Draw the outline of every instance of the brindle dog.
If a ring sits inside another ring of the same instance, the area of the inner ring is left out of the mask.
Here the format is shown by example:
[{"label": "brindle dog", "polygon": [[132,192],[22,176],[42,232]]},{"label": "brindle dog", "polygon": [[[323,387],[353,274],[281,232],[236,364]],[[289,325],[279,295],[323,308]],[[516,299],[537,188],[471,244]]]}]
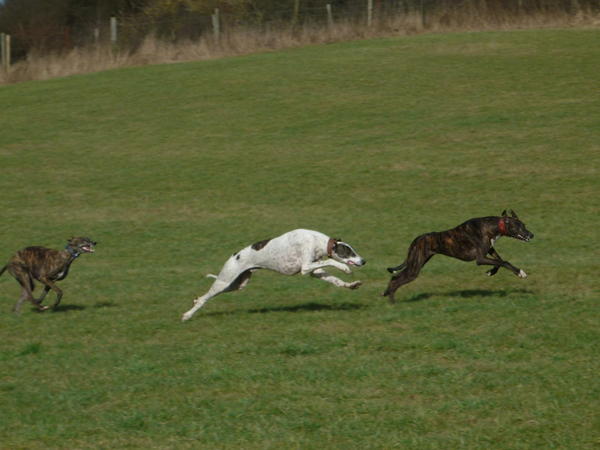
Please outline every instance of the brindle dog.
[{"label": "brindle dog", "polygon": [[[14,307],[14,311],[18,314],[24,301],[28,300],[42,312],[49,308],[41,304],[48,292],[52,289],[56,294],[56,298],[53,308],[59,306],[63,293],[54,282],[65,279],[72,263],[81,253],[93,253],[96,242],[86,237],[76,237],[69,240],[65,249],[61,251],[38,246],[28,247],[17,252],[0,271],[0,276],[6,269],[18,281],[22,288],[21,296]],[[33,295],[34,285],[34,279],[44,284],[44,291],[39,299],[34,299]]]},{"label": "brindle dog", "polygon": [[490,276],[494,276],[501,266],[510,270],[521,278],[526,278],[527,274],[501,258],[492,245],[503,235],[528,242],[534,235],[526,229],[525,224],[519,220],[514,211],[510,210],[510,218],[504,210],[501,217],[496,216],[471,219],[456,227],[447,231],[427,233],[417,237],[410,245],[407,258],[401,265],[386,269],[391,273],[402,271],[392,276],[383,296],[389,296],[390,302],[395,303],[394,293],[399,287],[416,279],[421,269],[434,254],[442,254],[465,261],[476,261],[478,265],[490,265],[495,266],[486,273]]}]

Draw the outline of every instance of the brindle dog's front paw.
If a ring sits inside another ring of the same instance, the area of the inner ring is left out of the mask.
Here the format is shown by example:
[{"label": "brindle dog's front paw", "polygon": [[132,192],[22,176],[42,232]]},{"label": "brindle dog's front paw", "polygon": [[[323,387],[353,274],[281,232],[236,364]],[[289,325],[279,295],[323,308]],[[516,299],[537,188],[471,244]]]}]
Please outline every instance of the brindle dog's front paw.
[{"label": "brindle dog's front paw", "polygon": [[520,268],[518,276],[521,278],[527,278],[527,274],[522,270]]},{"label": "brindle dog's front paw", "polygon": [[497,272],[500,269],[497,267],[495,267],[486,272],[486,274],[489,276],[494,276]]}]

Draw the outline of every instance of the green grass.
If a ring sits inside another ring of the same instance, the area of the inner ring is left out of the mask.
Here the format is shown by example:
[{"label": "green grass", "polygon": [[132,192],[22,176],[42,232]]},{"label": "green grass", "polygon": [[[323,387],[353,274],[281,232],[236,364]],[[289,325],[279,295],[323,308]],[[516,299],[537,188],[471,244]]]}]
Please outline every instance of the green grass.
[{"label": "green grass", "polygon": [[[0,402],[0,448],[528,448],[596,448],[600,443],[598,228],[600,143],[599,35],[597,30],[549,30],[545,31],[427,35],[329,45],[206,62],[138,68],[0,87],[0,185],[3,229],[0,252],[6,260],[17,249],[34,244],[60,248],[71,235],[89,235],[99,242],[96,254],[81,256],[62,285],[65,293],[60,311],[39,314],[26,307],[19,317],[9,312],[20,292],[17,284],[5,274],[0,280]],[[299,227],[314,228],[352,243],[369,264],[344,278],[364,280],[359,291],[342,290],[310,278],[258,272],[244,291],[216,297],[184,325],[178,319],[211,284],[206,274],[216,272],[231,253],[251,243]],[[433,258],[416,281],[397,291],[398,304],[390,305],[379,296],[389,279],[385,267],[402,262],[411,239],[423,232],[450,228],[471,217],[499,214],[505,208],[514,208],[536,237],[530,244],[504,239],[495,246],[501,255],[530,274],[524,281],[503,270],[490,279],[481,267],[442,257]]]}]

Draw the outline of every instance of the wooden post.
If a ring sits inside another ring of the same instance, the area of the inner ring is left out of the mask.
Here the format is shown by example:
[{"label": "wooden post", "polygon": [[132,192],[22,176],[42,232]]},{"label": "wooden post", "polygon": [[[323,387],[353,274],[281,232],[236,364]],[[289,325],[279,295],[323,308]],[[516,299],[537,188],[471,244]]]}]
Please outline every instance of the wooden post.
[{"label": "wooden post", "polygon": [[6,47],[6,57],[5,55],[6,61],[6,70],[10,69],[11,63],[11,36],[7,34],[5,35]]},{"label": "wooden post", "polygon": [[372,26],[373,12],[373,0],[367,0],[367,26],[370,27]]},{"label": "wooden post", "polygon": [[330,3],[328,3],[327,5],[326,3],[327,19],[328,26],[330,29],[333,25],[333,19],[332,12],[332,8]]},{"label": "wooden post", "polygon": [[420,0],[420,6],[421,20],[421,24],[423,28],[426,28],[426,15],[425,0]]},{"label": "wooden post", "polygon": [[0,66],[2,70],[6,70],[5,65],[5,51],[6,53],[5,44],[5,33],[0,33]]},{"label": "wooden post", "polygon": [[220,15],[219,10],[220,9],[216,8],[213,15],[211,16],[213,29],[213,33],[215,41],[218,44],[220,41]]},{"label": "wooden post", "polygon": [[8,71],[10,67],[11,63],[11,52],[10,39],[10,35],[4,33],[0,33],[0,66],[4,71]]},{"label": "wooden post", "polygon": [[292,21],[292,27],[295,27],[298,21],[299,12],[300,8],[300,0],[294,0],[293,12]]},{"label": "wooden post", "polygon": [[581,7],[578,1],[579,0],[571,0],[570,5],[570,13],[575,14],[579,13],[581,9]]},{"label": "wooden post", "polygon": [[111,44],[116,46],[118,37],[117,32],[117,18],[115,17],[111,17],[110,20],[110,36]]}]

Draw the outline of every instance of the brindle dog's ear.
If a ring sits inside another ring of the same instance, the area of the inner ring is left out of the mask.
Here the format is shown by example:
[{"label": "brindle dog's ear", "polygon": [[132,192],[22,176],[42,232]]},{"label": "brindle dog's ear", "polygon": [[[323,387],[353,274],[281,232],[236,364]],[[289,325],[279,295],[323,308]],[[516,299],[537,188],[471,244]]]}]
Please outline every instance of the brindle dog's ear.
[{"label": "brindle dog's ear", "polygon": [[506,217],[507,216],[507,212],[508,211],[504,210],[503,211],[501,214],[502,217]]},{"label": "brindle dog's ear", "polygon": [[518,219],[518,218],[515,212],[511,209],[510,211],[512,218],[517,219]]}]

